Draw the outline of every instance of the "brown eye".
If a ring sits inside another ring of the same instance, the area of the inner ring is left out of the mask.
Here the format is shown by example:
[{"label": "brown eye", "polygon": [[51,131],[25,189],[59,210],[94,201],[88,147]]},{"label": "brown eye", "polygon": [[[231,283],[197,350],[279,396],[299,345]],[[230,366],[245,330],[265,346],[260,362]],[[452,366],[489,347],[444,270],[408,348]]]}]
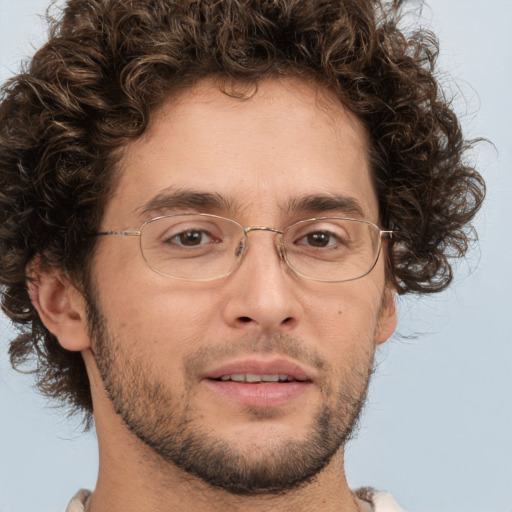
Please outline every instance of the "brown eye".
[{"label": "brown eye", "polygon": [[168,240],[168,243],[171,243],[183,246],[192,247],[201,245],[212,241],[212,236],[207,232],[202,230],[190,229],[191,230],[184,231],[175,235]]},{"label": "brown eye", "polygon": [[325,232],[312,232],[305,236],[303,240],[309,245],[313,247],[326,247],[330,245],[335,242],[333,234],[329,232],[323,231]]},{"label": "brown eye", "polygon": [[340,244],[341,240],[337,235],[330,231],[314,231],[306,234],[299,238],[295,243],[301,246],[313,248],[325,248],[335,246]]}]

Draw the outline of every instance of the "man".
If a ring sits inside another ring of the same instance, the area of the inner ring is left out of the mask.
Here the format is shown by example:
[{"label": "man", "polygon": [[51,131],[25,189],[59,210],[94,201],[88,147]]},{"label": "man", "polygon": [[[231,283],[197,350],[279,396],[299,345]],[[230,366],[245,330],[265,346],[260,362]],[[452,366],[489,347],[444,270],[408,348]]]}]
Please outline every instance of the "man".
[{"label": "man", "polygon": [[94,420],[100,449],[100,469],[95,492],[81,491],[68,507],[69,511],[215,510],[401,510],[389,495],[367,489],[351,492],[344,476],[343,453],[365,398],[376,346],[389,339],[396,326],[395,293],[441,291],[452,279],[449,257],[466,253],[468,225],[484,198],[483,180],[462,162],[467,143],[433,75],[436,47],[428,32],[408,37],[397,28],[400,6],[358,1],[315,2],[294,0],[275,2],[132,0],[71,0],[54,27],[49,41],[35,56],[28,70],[6,84],[0,111],[0,271],[4,309],[21,330],[9,349],[15,366],[36,356],[39,388]]}]

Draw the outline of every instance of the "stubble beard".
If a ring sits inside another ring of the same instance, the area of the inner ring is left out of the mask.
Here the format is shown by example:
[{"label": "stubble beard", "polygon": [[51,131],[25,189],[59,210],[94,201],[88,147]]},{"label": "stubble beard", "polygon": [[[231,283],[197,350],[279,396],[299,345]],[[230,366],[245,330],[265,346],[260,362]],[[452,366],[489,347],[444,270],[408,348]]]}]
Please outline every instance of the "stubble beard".
[{"label": "stubble beard", "polygon": [[[187,400],[187,388],[180,397],[177,391],[167,388],[165,382],[152,377],[142,357],[138,360],[127,354],[121,342],[109,328],[106,318],[102,314],[97,300],[88,299],[89,330],[96,362],[108,396],[114,409],[131,432],[166,463],[171,464],[213,486],[238,495],[280,494],[299,487],[315,479],[350,438],[353,433],[365,401],[372,369],[374,351],[370,350],[346,370],[338,389],[334,389],[327,378],[321,390],[324,402],[314,416],[309,434],[302,440],[282,440],[277,444],[252,446],[250,439],[242,448],[216,436],[203,426]],[[257,346],[260,354],[272,353],[290,356],[321,368],[325,375],[336,375],[335,371],[316,354],[303,347],[301,341],[285,335],[263,337],[250,342],[252,347]],[[204,357],[215,357],[215,352],[209,347],[193,354],[188,363],[188,369],[192,371]],[[254,419],[264,420],[264,414],[255,409],[246,411],[254,414]],[[249,343],[245,340],[241,349],[247,349]]]}]

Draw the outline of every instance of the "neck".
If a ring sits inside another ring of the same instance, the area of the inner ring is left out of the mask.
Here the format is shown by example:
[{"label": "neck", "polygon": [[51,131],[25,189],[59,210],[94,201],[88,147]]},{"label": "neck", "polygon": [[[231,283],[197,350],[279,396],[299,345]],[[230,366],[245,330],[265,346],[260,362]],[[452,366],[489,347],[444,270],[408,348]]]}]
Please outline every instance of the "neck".
[{"label": "neck", "polygon": [[[190,476],[182,475],[178,478],[169,471],[167,475],[160,473],[154,478],[149,476],[151,472],[139,473],[135,479],[132,471],[119,473],[114,476],[110,471],[101,470],[96,489],[90,499],[87,512],[140,512],[157,510],[161,512],[170,511],[191,512],[199,510],[206,512],[231,512],[243,510],[249,512],[259,512],[271,510],[275,512],[287,512],[291,510],[298,512],[340,512],[359,512],[362,508],[346,484],[344,476],[332,477],[330,468],[326,468],[314,481],[294,490],[278,494],[254,495],[234,495],[222,490],[214,488]],[[340,467],[338,473],[343,473]]]}]

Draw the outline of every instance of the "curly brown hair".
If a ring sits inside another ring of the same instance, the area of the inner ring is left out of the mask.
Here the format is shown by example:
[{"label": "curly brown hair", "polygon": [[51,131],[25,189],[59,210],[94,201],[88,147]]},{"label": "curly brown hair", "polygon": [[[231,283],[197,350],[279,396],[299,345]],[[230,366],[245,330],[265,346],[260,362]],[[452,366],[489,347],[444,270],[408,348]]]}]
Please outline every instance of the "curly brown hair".
[{"label": "curly brown hair", "polygon": [[436,38],[428,31],[405,33],[400,29],[402,1],[360,0],[69,0],[58,18],[48,18],[50,25],[49,39],[20,74],[7,81],[1,91],[0,118],[0,279],[3,309],[20,331],[10,346],[11,361],[15,367],[32,362],[39,388],[48,396],[59,399],[90,417],[92,406],[87,375],[81,354],[65,351],[54,336],[44,327],[28,295],[26,270],[36,257],[41,265],[63,270],[78,283],[87,284],[88,265],[97,240],[87,235],[98,231],[106,201],[115,184],[116,165],[121,148],[144,132],[153,111],[173,92],[210,75],[251,85],[271,76],[292,74],[327,86],[365,124],[371,143],[370,155],[380,206],[381,224],[399,231],[399,240],[391,249],[390,280],[398,292],[430,293],[444,289],[452,279],[451,257],[465,255],[471,238],[470,222],[481,205],[485,190],[481,176],[464,161],[471,142],[464,139],[457,119],[433,72],[438,50]]}]

